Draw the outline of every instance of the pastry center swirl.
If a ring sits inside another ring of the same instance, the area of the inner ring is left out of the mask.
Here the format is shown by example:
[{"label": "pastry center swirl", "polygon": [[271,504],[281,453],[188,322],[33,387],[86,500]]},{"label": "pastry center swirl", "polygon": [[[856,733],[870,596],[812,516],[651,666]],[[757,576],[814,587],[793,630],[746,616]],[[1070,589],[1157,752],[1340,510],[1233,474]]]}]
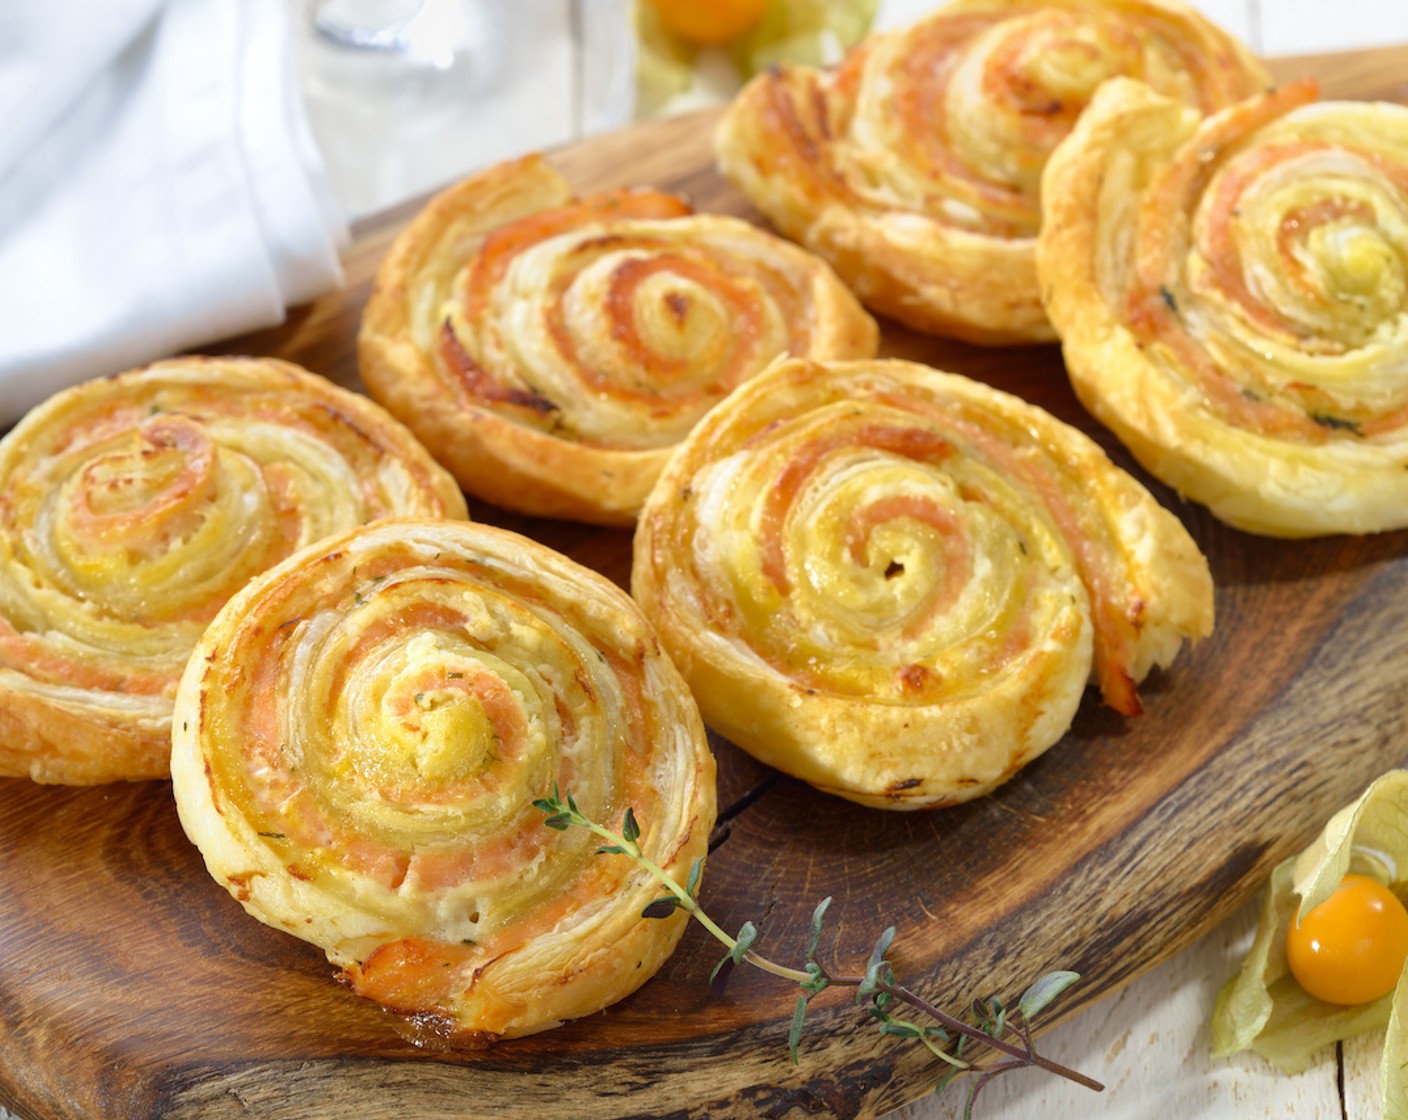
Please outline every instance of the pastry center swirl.
[{"label": "pastry center swirl", "polygon": [[14,667],[41,681],[127,693],[170,694],[195,638],[230,596],[253,577],[313,539],[388,513],[443,508],[420,464],[411,462],[339,391],[323,382],[230,363],[222,375],[172,366],[83,386],[33,414],[21,430],[27,438],[0,453],[0,667]]},{"label": "pastry center swirl", "polygon": [[815,689],[904,703],[920,695],[954,694],[1019,667],[1043,634],[1079,632],[1087,600],[1070,553],[1041,503],[975,453],[961,422],[948,434],[905,412],[873,407],[865,420],[846,404],[832,404],[795,421],[780,420],[741,451],[702,473],[700,518],[720,517],[739,526],[736,539],[757,543],[699,559],[718,600],[735,603],[740,628],[759,655]]},{"label": "pastry center swirl", "polygon": [[[583,652],[555,628],[511,600],[488,594],[469,605],[446,592],[444,578],[434,576],[370,580],[353,591],[353,607],[314,617],[301,643],[281,665],[279,692],[299,698],[296,737],[302,758],[278,748],[277,763],[289,782],[309,774],[308,792],[321,808],[314,819],[353,821],[363,836],[409,859],[425,841],[454,844],[461,828],[499,829],[514,822],[526,802],[522,792],[550,786],[556,762],[550,743],[576,753],[599,728],[568,714],[585,700]],[[281,794],[267,800],[266,811],[283,816]],[[295,817],[278,828],[298,831],[311,822]]]},{"label": "pastry center swirl", "polygon": [[368,652],[348,676],[345,695],[350,698],[338,721],[352,730],[338,763],[341,774],[390,803],[403,806],[425,800],[475,798],[503,784],[509,769],[530,753],[541,758],[544,738],[541,720],[531,720],[524,704],[529,682],[501,660],[428,632],[392,642]]},{"label": "pastry center swirl", "polygon": [[221,784],[239,798],[257,833],[302,853],[297,866],[333,895],[362,892],[373,882],[388,908],[402,892],[453,888],[464,907],[454,922],[472,940],[488,934],[527,898],[547,898],[583,873],[589,838],[544,830],[532,802],[553,788],[571,789],[582,809],[599,819],[619,819],[622,797],[646,811],[653,803],[635,757],[644,748],[630,690],[569,608],[550,606],[511,575],[381,544],[374,562],[342,555],[320,580],[287,589],[289,598],[269,610],[292,618],[258,656],[242,642],[267,643],[268,629],[253,630],[236,644],[235,655],[253,668],[247,692],[229,710],[228,741],[240,747],[220,759]]},{"label": "pastry center swirl", "polygon": [[1062,21],[1033,29],[1028,39],[1018,50],[1010,84],[1014,97],[1027,111],[1052,112],[1057,108],[1052,101],[1088,100],[1100,83],[1113,76],[1130,73],[1138,56],[1131,48],[1135,45],[1129,36],[1080,25],[1068,26]]},{"label": "pastry center swirl", "polygon": [[[675,253],[651,255],[638,251],[601,257],[574,279],[563,301],[574,347],[589,383],[599,391],[631,396],[652,391],[668,399],[717,391],[760,366],[758,350],[769,335],[783,345],[775,312],[769,317],[768,294],[744,277],[731,277],[706,261]],[[768,323],[763,336],[736,328],[755,312]],[[602,330],[602,307],[606,310],[608,329]]]},{"label": "pastry center swirl", "polygon": [[[1317,117],[1311,106],[1223,155],[1189,203],[1191,246],[1180,266],[1176,260],[1164,296],[1177,309],[1182,329],[1209,351],[1218,371],[1266,416],[1272,406],[1285,411],[1281,426],[1300,424],[1304,438],[1315,440],[1369,436],[1396,411],[1408,405],[1408,385],[1398,373],[1408,341],[1408,169],[1396,155],[1373,147],[1373,131],[1365,130],[1363,146],[1323,141],[1312,133]],[[1312,134],[1290,137],[1297,117],[1303,118]]]},{"label": "pastry center swirl", "polygon": [[182,535],[195,525],[205,504],[214,498],[216,486],[216,448],[202,428],[184,417],[174,416],[150,420],[97,454],[63,485],[61,521],[71,527],[73,542],[88,551],[109,552],[123,547],[148,555],[166,538]]},{"label": "pastry center swirl", "polygon": [[958,65],[946,99],[947,115],[956,147],[971,167],[985,168],[990,178],[1035,193],[1045,161],[1100,83],[1115,75],[1139,75],[1144,71],[1142,46],[1129,27],[1094,13],[1075,13],[1053,9],[996,23],[972,41]]},{"label": "pastry center swirl", "polygon": [[442,315],[456,342],[451,370],[480,402],[532,399],[537,407],[502,409],[517,422],[592,445],[630,450],[676,444],[709,407],[780,354],[805,347],[811,324],[795,315],[805,301],[783,261],[753,234],[722,234],[707,241],[691,236],[686,220],[590,223],[521,248],[485,292],[482,268],[470,264],[454,287],[482,301],[485,313],[469,315],[457,296],[448,301]]},{"label": "pastry center swirl", "polygon": [[205,579],[178,579],[176,573],[205,573],[222,583],[230,572],[252,574],[253,565],[276,559],[295,542],[278,542],[270,532],[287,497],[273,492],[261,466],[238,452],[218,446],[202,425],[182,416],[155,419],[88,449],[85,457],[59,488],[45,522],[51,529],[49,574],[77,600],[101,602],[110,614],[155,616],[176,619],[201,608],[209,615],[218,605]]},{"label": "pastry center swirl", "polygon": [[845,129],[840,168],[849,189],[878,208],[909,210],[944,224],[1009,239],[1035,238],[1040,226],[1040,183],[1045,164],[1102,83],[1118,75],[1137,78],[1186,104],[1208,111],[1232,101],[1221,47],[1175,13],[1134,6],[1051,2],[1039,5],[998,5],[958,2],[903,32],[880,36],[860,55],[859,72],[836,80],[835,87],[854,99],[854,112],[838,115]]},{"label": "pastry center swirl", "polygon": [[[1408,201],[1367,162],[1333,150],[1315,149],[1300,152],[1259,150],[1229,161],[1218,186],[1207,193],[1199,250],[1206,255],[1216,249],[1210,236],[1223,221],[1230,224],[1246,293],[1243,322],[1268,332],[1278,330],[1347,349],[1366,345],[1377,331],[1405,311],[1405,265],[1408,261]],[[1258,316],[1258,304],[1267,312]]]}]

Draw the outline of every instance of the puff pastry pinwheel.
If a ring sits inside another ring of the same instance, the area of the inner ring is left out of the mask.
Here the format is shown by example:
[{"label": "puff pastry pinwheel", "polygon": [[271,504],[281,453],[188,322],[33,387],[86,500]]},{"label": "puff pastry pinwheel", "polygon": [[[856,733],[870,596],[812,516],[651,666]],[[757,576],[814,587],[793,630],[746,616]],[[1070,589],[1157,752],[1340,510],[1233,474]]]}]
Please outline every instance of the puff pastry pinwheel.
[{"label": "puff pastry pinwheel", "polygon": [[632,601],[611,582],[526,537],[466,522],[403,520],[367,525],[314,545],[251,583],[214,619],[192,658],[177,697],[171,772],[181,821],[214,876],[257,918],[321,947],[353,989],[403,1017],[404,1030],[421,1043],[475,1046],[541,1030],[600,1009],[634,990],[655,972],[676,944],[686,917],[642,918],[661,887],[631,859],[596,854],[600,842],[585,829],[552,830],[533,803],[558,788],[596,821],[615,822],[631,807],[642,823],[641,853],[685,885],[695,860],[704,856],[715,813],[714,765],[696,705]]},{"label": "puff pastry pinwheel", "polygon": [[436,197],[399,237],[381,267],[360,335],[362,376],[372,394],[407,423],[471,494],[517,512],[629,526],[674,444],[729,390],[783,353],[825,358],[870,357],[877,351],[877,327],[827,265],[810,254],[737,218],[693,214],[681,198],[652,190],[624,190],[576,200],[567,181],[536,154],[477,174]]},{"label": "puff pastry pinwheel", "polygon": [[1053,340],[1040,300],[1034,258],[1040,215],[1039,189],[1042,166],[1102,81],[1119,74],[1139,77],[1205,113],[1249,96],[1269,83],[1263,67],[1236,41],[1178,0],[953,0],[907,30],[878,34],[863,41],[833,70],[781,66],[753,79],[734,102],[715,132],[718,165],[780,230],[827,259],[867,306],[914,328],[988,345]]},{"label": "puff pastry pinwheel", "polygon": [[1041,275],[1074,388],[1087,408],[1119,437],[1148,470],[1234,527],[1285,538],[1408,527],[1408,108],[1386,104],[1313,102],[1314,86],[1298,82],[1201,120],[1138,82],[1119,81],[1102,90],[1048,168],[1044,189],[1047,209],[1040,247]]},{"label": "puff pastry pinwheel", "polygon": [[818,363],[789,360],[743,386],[707,416],[673,457],[642,511],[635,540],[633,592],[693,690],[707,724],[769,764],[829,792],[878,808],[925,808],[961,802],[991,790],[1064,735],[1092,676],[1109,704],[1127,715],[1140,710],[1135,686],[1154,665],[1168,665],[1184,641],[1209,634],[1214,616],[1208,564],[1181,524],[1083,434],[1021,400],[956,375],[901,361]]},{"label": "puff pastry pinwheel", "polygon": [[388,515],[465,516],[464,498],[453,481],[403,427],[371,401],[282,361],[246,358],[183,358],[91,382],[60,393],[29,413],[0,443],[0,775],[71,784],[165,777],[169,769],[171,705],[185,661],[208,620],[245,581],[309,542],[347,526]]}]

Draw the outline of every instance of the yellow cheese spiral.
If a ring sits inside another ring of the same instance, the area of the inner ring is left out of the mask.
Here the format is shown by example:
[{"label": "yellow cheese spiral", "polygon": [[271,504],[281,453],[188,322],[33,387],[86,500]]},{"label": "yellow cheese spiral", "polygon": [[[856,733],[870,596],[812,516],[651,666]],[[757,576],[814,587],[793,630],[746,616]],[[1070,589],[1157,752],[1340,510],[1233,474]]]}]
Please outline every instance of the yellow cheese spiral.
[{"label": "yellow cheese spiral", "polygon": [[584,829],[550,830],[532,801],[567,790],[588,817],[614,825],[630,807],[644,824],[641,852],[683,883],[706,848],[715,813],[714,766],[695,704],[631,600],[606,579],[529,539],[504,531],[457,521],[388,521],[348,531],[311,547],[251,583],[214,619],[193,656],[177,696],[172,775],[181,821],[215,877],[257,918],[322,947],[354,990],[402,1016],[416,1041],[469,1045],[530,1033],[600,1009],[644,983],[670,954],[686,918],[642,918],[661,886],[629,859],[595,854],[600,841]]},{"label": "yellow cheese spiral", "polygon": [[628,525],[671,449],[712,404],[780,355],[868,358],[877,348],[876,326],[824,262],[736,218],[693,214],[681,198],[649,190],[619,191],[577,200],[564,179],[539,156],[490,168],[438,196],[400,236],[382,267],[359,340],[363,377],[373,395],[411,426],[471,493],[518,512]]},{"label": "yellow cheese spiral", "polygon": [[751,381],[711,413],[683,444],[647,501],[636,534],[633,591],[694,691],[707,723],[759,758],[832,793],[884,808],[919,808],[962,801],[990,790],[1065,734],[1089,677],[1098,680],[1108,704],[1130,715],[1140,710],[1134,686],[1155,664],[1168,664],[1184,640],[1210,633],[1214,608],[1207,564],[1182,526],[1083,435],[1033,406],[964,378],[901,361],[814,364],[790,360]]},{"label": "yellow cheese spiral", "polygon": [[373,403],[285,362],[266,359],[186,357],[66,390],[30,413],[0,443],[0,774],[71,783],[164,777],[168,769],[170,712],[177,680],[202,629],[237,588],[298,548],[337,530],[379,517],[411,514],[465,516],[464,500],[456,485],[404,428]]},{"label": "yellow cheese spiral", "polygon": [[1053,339],[1040,302],[1034,258],[1040,215],[1040,176],[1047,157],[1072,126],[1100,83],[1119,74],[1138,77],[1204,113],[1249,96],[1269,81],[1259,63],[1236,41],[1178,0],[953,0],[907,30],[872,36],[831,71],[785,66],[757,76],[734,102],[715,135],[721,168],[784,233],[824,256],[870,308],[918,329],[992,345]]},{"label": "yellow cheese spiral", "polygon": [[1314,103],[1314,86],[1298,82],[1201,120],[1141,84],[1124,81],[1106,88],[1048,170],[1040,268],[1073,383],[1084,404],[1119,436],[1150,471],[1234,526],[1278,537],[1408,527],[1408,139],[1408,109],[1388,104]]}]

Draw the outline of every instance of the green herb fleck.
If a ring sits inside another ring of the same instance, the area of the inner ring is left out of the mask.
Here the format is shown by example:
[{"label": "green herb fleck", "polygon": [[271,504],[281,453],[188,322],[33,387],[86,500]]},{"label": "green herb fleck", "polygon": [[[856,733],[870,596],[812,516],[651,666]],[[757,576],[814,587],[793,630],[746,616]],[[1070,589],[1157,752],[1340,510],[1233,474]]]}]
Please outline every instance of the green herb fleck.
[{"label": "green herb fleck", "polygon": [[1310,418],[1317,424],[1330,430],[1343,430],[1351,432],[1356,435],[1362,434],[1358,421],[1317,412],[1310,412]]}]

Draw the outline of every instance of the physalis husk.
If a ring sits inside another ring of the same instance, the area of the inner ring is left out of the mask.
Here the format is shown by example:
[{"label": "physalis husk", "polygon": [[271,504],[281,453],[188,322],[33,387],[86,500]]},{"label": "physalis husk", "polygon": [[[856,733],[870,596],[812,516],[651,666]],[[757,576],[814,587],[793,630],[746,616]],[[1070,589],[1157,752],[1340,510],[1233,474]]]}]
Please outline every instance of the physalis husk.
[{"label": "physalis husk", "polygon": [[635,25],[637,40],[637,59],[636,118],[642,119],[657,113],[674,97],[689,89],[692,83],[697,49],[677,39],[667,31],[654,4],[639,0],[635,7]]},{"label": "physalis husk", "polygon": [[1408,984],[1401,975],[1394,991],[1372,1002],[1355,1006],[1338,1006],[1322,1002],[1305,993],[1291,973],[1286,954],[1287,928],[1297,913],[1306,913],[1330,895],[1346,873],[1357,872],[1380,880],[1402,898],[1408,886],[1408,770],[1397,770],[1378,778],[1357,800],[1334,815],[1316,840],[1298,856],[1283,862],[1273,871],[1255,938],[1240,971],[1221,991],[1214,1011],[1212,1027],[1214,1057],[1250,1048],[1290,1073],[1310,1067],[1318,1050],[1331,1042],[1388,1026],[1379,1079],[1385,1120],[1408,1120]]},{"label": "physalis husk", "polygon": [[787,63],[821,67],[837,62],[870,31],[879,0],[770,0],[759,21],[730,46],[730,54],[744,79],[755,75],[770,65]]}]

